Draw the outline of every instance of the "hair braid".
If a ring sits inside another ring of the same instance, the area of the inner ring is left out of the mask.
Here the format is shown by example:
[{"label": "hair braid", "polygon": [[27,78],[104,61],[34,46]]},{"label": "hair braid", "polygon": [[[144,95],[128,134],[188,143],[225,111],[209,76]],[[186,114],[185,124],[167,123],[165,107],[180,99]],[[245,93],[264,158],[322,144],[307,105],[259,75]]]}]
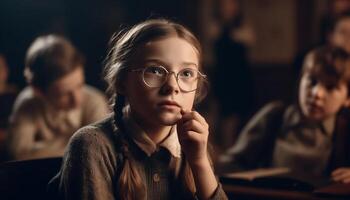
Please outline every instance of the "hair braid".
[{"label": "hair braid", "polygon": [[117,94],[115,104],[113,108],[114,112],[114,118],[115,124],[121,131],[117,137],[120,137],[121,145],[120,149],[124,157],[123,166],[119,177],[118,184],[119,195],[121,199],[136,200],[144,198],[146,192],[145,187],[139,172],[134,162],[135,162],[133,158],[129,149],[129,145],[124,135],[126,130],[123,121],[123,109],[126,104],[125,100],[125,96]]}]

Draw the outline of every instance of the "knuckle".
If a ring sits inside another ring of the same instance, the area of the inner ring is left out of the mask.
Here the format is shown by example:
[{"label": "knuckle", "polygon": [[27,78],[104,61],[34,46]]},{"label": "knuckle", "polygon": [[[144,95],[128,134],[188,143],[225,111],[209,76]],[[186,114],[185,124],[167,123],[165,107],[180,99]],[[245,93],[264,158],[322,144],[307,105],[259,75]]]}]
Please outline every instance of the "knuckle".
[{"label": "knuckle", "polygon": [[192,126],[194,126],[196,123],[197,122],[193,119],[189,121],[189,124]]}]

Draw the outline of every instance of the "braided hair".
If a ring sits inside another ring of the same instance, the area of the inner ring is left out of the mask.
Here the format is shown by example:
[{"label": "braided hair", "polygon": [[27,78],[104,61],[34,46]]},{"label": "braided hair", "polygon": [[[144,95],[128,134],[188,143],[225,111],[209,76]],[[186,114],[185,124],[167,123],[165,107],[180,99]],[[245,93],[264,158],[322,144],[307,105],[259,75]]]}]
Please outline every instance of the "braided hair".
[{"label": "braided hair", "polygon": [[[121,142],[121,146],[120,149],[124,157],[122,169],[120,175],[118,178],[118,190],[119,198],[124,199],[141,199],[145,197],[146,192],[146,188],[136,164],[135,165],[135,160],[131,155],[129,144],[127,138],[123,133],[126,133],[125,125],[123,123],[123,110],[127,104],[126,98],[123,94],[123,89],[122,84],[125,80],[126,74],[136,50],[140,46],[148,42],[174,36],[185,40],[193,46],[197,52],[200,61],[201,49],[200,44],[194,35],[182,25],[163,19],[152,19],[138,24],[127,30],[124,30],[112,37],[111,44],[111,49],[106,59],[106,65],[104,73],[105,80],[108,84],[107,91],[110,97],[110,102],[114,111],[114,122],[116,127],[120,130],[120,134],[118,136]],[[179,177],[188,191],[193,194],[195,193],[195,187],[192,172],[187,162],[186,162],[182,172],[180,173]],[[197,103],[203,99],[207,93],[208,83],[203,79],[199,79],[198,88],[196,92],[195,103]]]}]

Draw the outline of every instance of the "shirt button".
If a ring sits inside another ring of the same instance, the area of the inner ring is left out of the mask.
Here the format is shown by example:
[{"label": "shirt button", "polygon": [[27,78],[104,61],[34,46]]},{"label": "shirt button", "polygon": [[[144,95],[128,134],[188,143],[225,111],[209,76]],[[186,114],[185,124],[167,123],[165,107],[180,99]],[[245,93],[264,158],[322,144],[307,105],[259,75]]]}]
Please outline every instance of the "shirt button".
[{"label": "shirt button", "polygon": [[157,173],[156,172],[153,176],[153,181],[155,182],[159,182],[160,180],[159,174]]}]

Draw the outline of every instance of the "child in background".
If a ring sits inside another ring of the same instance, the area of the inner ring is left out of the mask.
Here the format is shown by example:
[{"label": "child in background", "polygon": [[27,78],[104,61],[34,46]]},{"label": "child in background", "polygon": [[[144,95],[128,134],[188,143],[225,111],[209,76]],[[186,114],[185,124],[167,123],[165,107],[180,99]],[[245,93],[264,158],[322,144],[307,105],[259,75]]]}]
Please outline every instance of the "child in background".
[{"label": "child in background", "polygon": [[8,80],[10,71],[9,66],[8,66],[5,54],[2,54],[0,50],[0,162],[5,161],[7,158],[5,146],[6,143],[7,131],[9,125],[9,121],[8,119],[11,113],[12,108],[16,97],[18,92],[16,86],[9,84]]},{"label": "child in background", "polygon": [[16,87],[15,86],[8,83],[9,73],[9,68],[5,55],[0,52],[0,106],[0,144],[0,148],[4,145],[1,145],[4,139],[6,134],[5,133],[8,127],[8,119],[10,115],[11,111],[13,105],[18,92]]},{"label": "child in background", "polygon": [[334,19],[331,31],[329,35],[329,42],[335,46],[342,48],[349,53],[350,53],[350,11],[349,11],[340,15],[336,18]]},{"label": "child in background", "polygon": [[253,169],[263,167],[287,167],[297,174],[306,174],[314,177],[331,176],[333,180],[348,183],[350,182],[350,139],[349,116],[345,108],[348,108],[350,101],[350,57],[343,49],[330,47],[322,47],[313,50],[306,56],[299,85],[298,103],[286,107],[279,102],[270,103],[260,110],[250,121],[243,130],[236,144],[223,155],[220,159],[221,170]]},{"label": "child in background", "polygon": [[8,137],[6,138],[7,150],[10,158],[15,160],[32,159],[63,156],[65,148],[70,138],[74,132],[83,126],[102,119],[106,117],[109,112],[107,100],[102,92],[92,87],[85,84],[84,69],[84,61],[83,57],[70,41],[61,36],[55,35],[45,35],[35,39],[28,50],[26,56],[24,73],[28,86],[21,91],[16,99],[9,121]]},{"label": "child in background", "polygon": [[51,184],[59,183],[59,191],[64,199],[88,199],[92,200],[119,199],[187,199],[228,199],[215,178],[207,151],[208,137],[208,125],[203,117],[193,109],[193,103],[201,100],[205,92],[205,76],[201,72],[201,53],[200,46],[197,40],[187,29],[180,25],[166,20],[158,19],[145,21],[118,35],[110,53],[108,59],[105,78],[108,83],[115,114],[100,122],[80,129],[72,138],[66,151],[60,173],[53,180]]}]

